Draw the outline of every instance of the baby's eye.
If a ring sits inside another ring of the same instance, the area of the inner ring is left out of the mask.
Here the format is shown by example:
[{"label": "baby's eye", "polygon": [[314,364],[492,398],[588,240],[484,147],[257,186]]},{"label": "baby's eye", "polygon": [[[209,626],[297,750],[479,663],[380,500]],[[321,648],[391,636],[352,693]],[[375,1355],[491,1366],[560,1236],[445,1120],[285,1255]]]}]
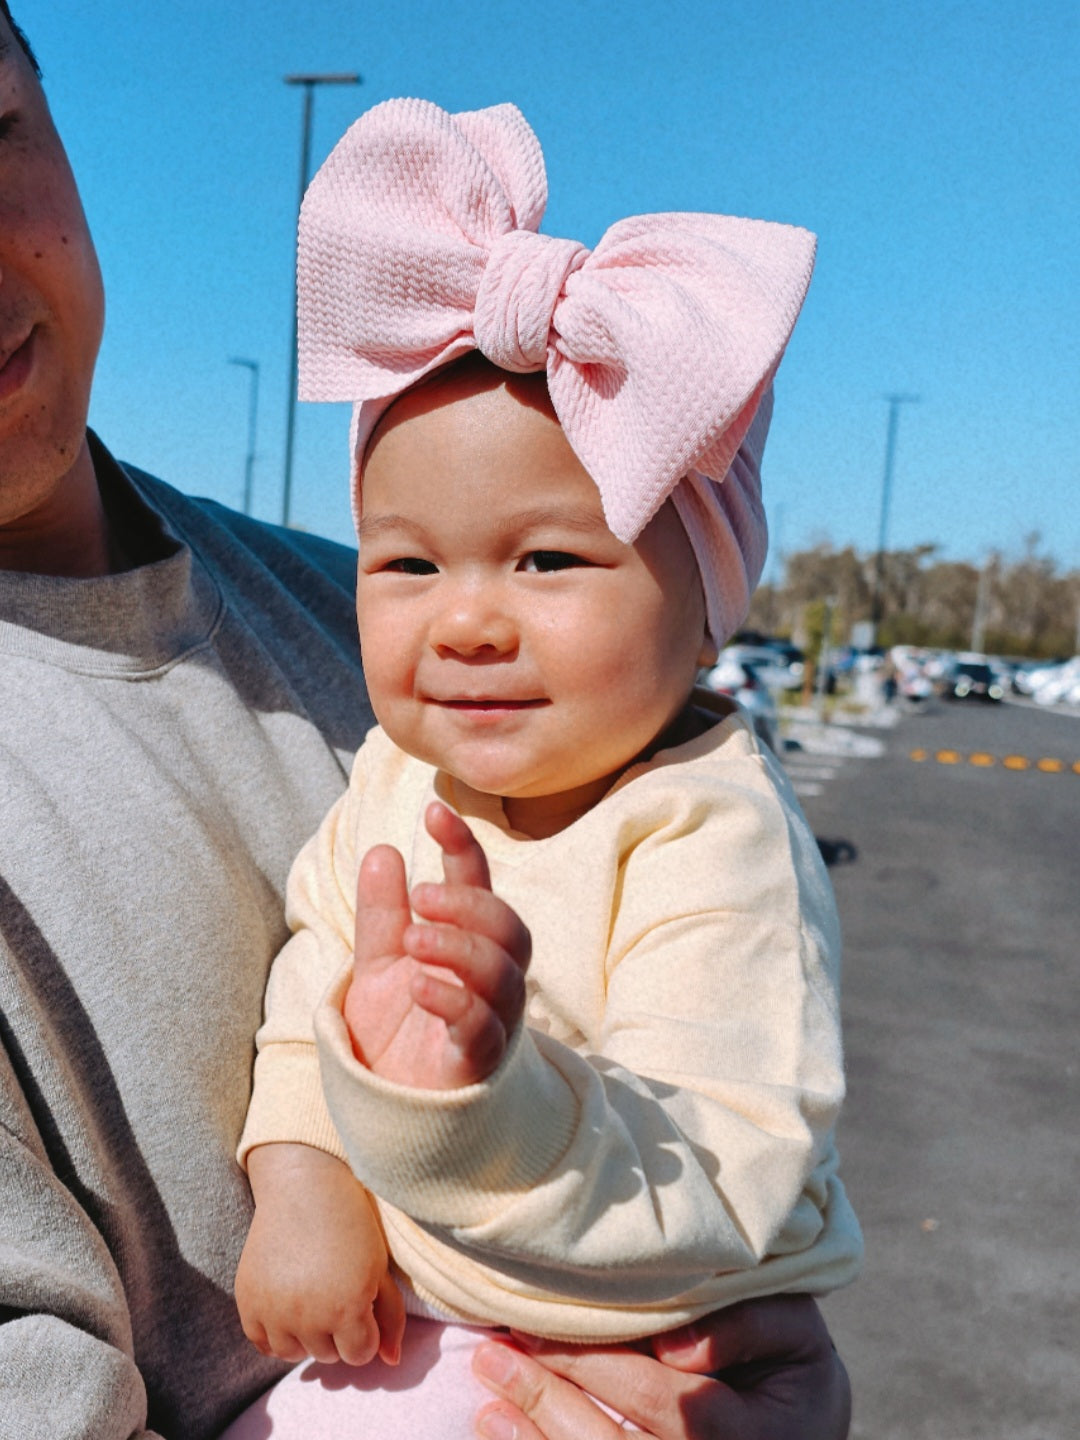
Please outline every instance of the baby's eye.
[{"label": "baby's eye", "polygon": [[546,573],[581,566],[587,564],[581,557],[571,553],[554,550],[537,550],[526,555],[521,562],[520,569],[532,573]]},{"label": "baby's eye", "polygon": [[429,575],[437,573],[437,567],[433,562],[417,557],[400,557],[389,562],[383,567],[387,570],[412,575]]}]

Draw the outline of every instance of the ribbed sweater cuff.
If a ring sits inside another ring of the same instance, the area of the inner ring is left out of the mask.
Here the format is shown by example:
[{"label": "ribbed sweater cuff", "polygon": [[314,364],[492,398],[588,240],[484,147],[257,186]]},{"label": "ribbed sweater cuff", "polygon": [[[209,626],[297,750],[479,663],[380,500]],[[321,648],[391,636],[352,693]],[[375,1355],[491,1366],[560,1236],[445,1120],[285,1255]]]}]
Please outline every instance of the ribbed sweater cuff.
[{"label": "ribbed sweater cuff", "polygon": [[573,1139],[577,1121],[577,1100],[568,1082],[538,1052],[526,1027],[521,1027],[497,1071],[484,1082],[455,1090],[437,1091],[407,1087],[380,1079],[354,1058],[341,1007],[349,978],[347,972],[330,988],[314,1019],[327,1104],[354,1172],[371,1191],[419,1221],[452,1226],[481,1224],[504,1207],[508,1196],[529,1191],[550,1172]]}]

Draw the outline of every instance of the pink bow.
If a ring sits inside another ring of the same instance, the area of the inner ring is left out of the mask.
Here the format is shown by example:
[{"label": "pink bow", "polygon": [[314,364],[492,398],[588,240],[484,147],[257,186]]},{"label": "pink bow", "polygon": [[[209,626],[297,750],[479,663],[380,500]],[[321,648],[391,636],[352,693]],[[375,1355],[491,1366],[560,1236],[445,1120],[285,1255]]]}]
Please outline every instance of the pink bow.
[{"label": "pink bow", "polygon": [[548,198],[543,158],[535,133],[512,104],[452,116],[430,102],[405,98],[379,104],[352,125],[312,182],[302,207],[299,243],[299,352],[302,399],[355,401],[354,465],[358,467],[374,423],[392,400],[432,370],[476,347],[498,366],[515,372],[546,369],[551,400],[570,443],[597,485],[610,529],[623,541],[632,541],[688,471],[718,482],[727,474],[774,374],[803,302],[813,266],[815,237],[796,227],[717,215],[673,213],[639,216],[612,225],[595,249],[536,233]]}]

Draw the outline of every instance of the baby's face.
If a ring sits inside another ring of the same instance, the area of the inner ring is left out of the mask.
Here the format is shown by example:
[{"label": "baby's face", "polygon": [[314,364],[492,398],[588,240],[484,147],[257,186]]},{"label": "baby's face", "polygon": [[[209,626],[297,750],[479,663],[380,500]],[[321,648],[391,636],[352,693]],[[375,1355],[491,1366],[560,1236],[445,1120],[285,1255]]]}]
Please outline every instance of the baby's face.
[{"label": "baby's face", "polygon": [[552,833],[582,814],[684,709],[705,642],[704,604],[692,550],[671,504],[666,505],[634,545],[623,544],[606,529],[598,491],[567,442],[541,386],[530,379],[488,383],[450,375],[403,396],[376,434],[364,467],[357,606],[364,666],[372,705],[380,724],[402,749],[444,769],[476,790],[504,798],[509,823],[526,834]]}]

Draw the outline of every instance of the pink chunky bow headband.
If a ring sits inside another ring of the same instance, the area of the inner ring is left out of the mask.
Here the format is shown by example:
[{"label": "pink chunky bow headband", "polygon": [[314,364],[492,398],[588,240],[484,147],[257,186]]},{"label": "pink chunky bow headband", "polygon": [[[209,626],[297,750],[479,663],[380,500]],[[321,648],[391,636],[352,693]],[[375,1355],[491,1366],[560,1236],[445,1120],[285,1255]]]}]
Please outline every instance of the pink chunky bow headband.
[{"label": "pink chunky bow headband", "polygon": [[300,216],[298,273],[300,398],[355,402],[352,432],[354,507],[359,515],[359,470],[372,429],[392,401],[429,373],[475,348],[505,371],[545,371],[552,404],[569,442],[599,489],[607,524],[619,539],[630,543],[671,496],[692,544],[702,576],[711,635],[719,645],[742,623],[764,562],[768,536],[760,496],[760,462],[771,410],[771,382],[803,302],[813,266],[815,237],[796,227],[718,215],[673,213],[634,217],[612,225],[595,249],[537,233],[548,196],[540,143],[512,104],[452,115],[427,101],[406,99],[383,102],[361,117],[339,142],[309,187]]}]

